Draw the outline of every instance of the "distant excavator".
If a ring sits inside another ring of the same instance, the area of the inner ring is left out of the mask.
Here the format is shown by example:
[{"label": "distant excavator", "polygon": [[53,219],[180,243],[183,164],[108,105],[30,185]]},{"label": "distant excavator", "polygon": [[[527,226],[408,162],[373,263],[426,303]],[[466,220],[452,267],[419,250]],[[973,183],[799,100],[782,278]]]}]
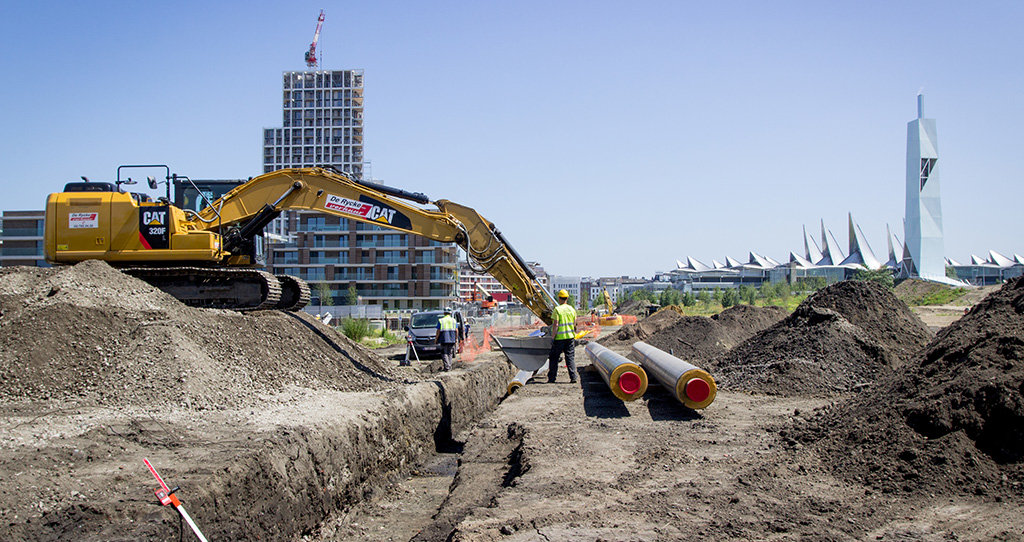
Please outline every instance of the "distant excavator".
[{"label": "distant excavator", "polygon": [[602,291],[602,297],[607,313],[599,316],[599,324],[602,326],[614,326],[623,324],[623,320],[621,316],[617,314],[614,314],[614,306],[607,288]]}]

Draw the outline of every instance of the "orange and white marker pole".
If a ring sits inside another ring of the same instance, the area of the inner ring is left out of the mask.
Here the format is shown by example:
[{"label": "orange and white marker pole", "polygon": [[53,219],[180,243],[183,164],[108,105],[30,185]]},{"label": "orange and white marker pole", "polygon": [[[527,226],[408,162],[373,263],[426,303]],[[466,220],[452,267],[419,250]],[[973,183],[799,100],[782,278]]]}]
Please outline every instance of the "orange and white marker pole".
[{"label": "orange and white marker pole", "polygon": [[166,484],[149,461],[147,457],[143,459],[149,470],[159,483],[161,487],[154,490],[162,506],[173,505],[201,542],[208,542],[174,493]]}]

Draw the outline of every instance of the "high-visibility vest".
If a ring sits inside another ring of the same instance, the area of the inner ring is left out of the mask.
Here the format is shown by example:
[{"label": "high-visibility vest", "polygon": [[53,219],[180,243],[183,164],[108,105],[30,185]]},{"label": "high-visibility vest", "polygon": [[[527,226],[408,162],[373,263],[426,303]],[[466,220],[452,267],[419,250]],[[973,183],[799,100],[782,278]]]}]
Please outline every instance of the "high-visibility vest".
[{"label": "high-visibility vest", "polygon": [[440,331],[440,343],[454,343],[458,341],[457,332],[457,322],[451,315],[445,315],[440,318],[438,322],[438,328]]},{"label": "high-visibility vest", "polygon": [[457,322],[452,316],[448,315],[444,315],[439,319],[440,331],[455,331],[457,328]]},{"label": "high-visibility vest", "polygon": [[555,328],[555,333],[554,338],[557,340],[574,338],[574,327],[577,315],[575,309],[571,306],[567,304],[560,304],[552,312]]}]

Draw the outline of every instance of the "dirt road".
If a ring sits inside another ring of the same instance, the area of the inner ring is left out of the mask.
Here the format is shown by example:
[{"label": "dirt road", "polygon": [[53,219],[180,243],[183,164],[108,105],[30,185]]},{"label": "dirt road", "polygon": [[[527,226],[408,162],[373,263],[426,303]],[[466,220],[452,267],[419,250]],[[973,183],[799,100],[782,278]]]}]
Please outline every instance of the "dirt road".
[{"label": "dirt road", "polygon": [[[654,386],[641,400],[624,404],[613,396],[595,371],[583,370],[580,385],[570,385],[563,374],[558,384],[532,383],[518,391],[465,435],[465,450],[450,494],[422,539],[479,541],[498,540],[863,540],[1018,540],[1024,537],[1024,502],[977,496],[931,496],[886,494],[835,477],[823,465],[832,459],[815,456],[787,434],[831,399],[769,397],[722,391],[711,406],[700,413],[684,409],[670,396]],[[580,347],[577,359],[586,359]]]}]

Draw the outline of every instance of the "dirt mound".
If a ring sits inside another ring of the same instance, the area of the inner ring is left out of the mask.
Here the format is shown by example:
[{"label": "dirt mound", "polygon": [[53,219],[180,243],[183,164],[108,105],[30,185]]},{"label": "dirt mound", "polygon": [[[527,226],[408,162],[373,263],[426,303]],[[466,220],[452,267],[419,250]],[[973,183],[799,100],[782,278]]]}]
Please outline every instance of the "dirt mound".
[{"label": "dirt mound", "polygon": [[711,317],[695,316],[685,316],[677,318],[670,324],[650,334],[642,340],[649,344],[695,364],[701,365],[721,355],[749,338],[759,331],[772,325],[785,317],[787,311],[778,307],[760,307],[745,305],[737,305]]},{"label": "dirt mound", "polygon": [[77,399],[108,406],[173,404],[202,409],[257,404],[263,395],[294,386],[340,390],[380,389],[389,385],[395,377],[378,357],[305,314],[271,311],[242,314],[231,311],[191,308],[144,282],[125,275],[100,261],[86,261],[74,266],[50,269],[4,268],[0,278],[0,400]]},{"label": "dirt mound", "polygon": [[656,304],[643,300],[631,299],[617,305],[615,312],[619,314],[625,314],[644,317],[649,313],[650,308],[658,306]]},{"label": "dirt mound", "polygon": [[721,387],[778,395],[828,395],[866,387],[900,367],[925,346],[931,337],[926,328],[908,307],[882,286],[865,281],[843,281],[817,292],[804,301],[789,317],[758,333],[711,364],[711,369]]},{"label": "dirt mound", "polygon": [[878,390],[859,397],[850,404],[839,405],[817,416],[808,427],[795,433],[799,439],[815,443],[834,470],[887,492],[897,491],[958,492],[1001,495],[1020,495],[1024,487],[1024,279],[1016,279],[975,306],[970,313],[941,332],[928,346],[916,365]]},{"label": "dirt mound", "polygon": [[652,335],[671,325],[683,317],[676,306],[670,306],[664,308],[636,323],[624,325],[615,333],[599,339],[599,343],[607,347],[629,345],[635,342],[645,340]]}]

